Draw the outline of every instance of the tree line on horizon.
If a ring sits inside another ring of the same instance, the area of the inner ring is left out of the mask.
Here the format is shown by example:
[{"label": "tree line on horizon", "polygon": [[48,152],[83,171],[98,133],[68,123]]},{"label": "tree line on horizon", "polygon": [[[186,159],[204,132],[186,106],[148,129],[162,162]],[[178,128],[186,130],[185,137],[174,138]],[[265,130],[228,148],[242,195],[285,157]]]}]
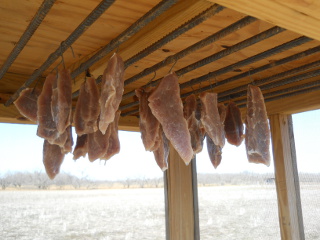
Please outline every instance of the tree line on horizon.
[{"label": "tree line on horizon", "polygon": [[[8,188],[21,189],[36,189],[40,190],[51,189],[92,189],[115,188],[158,188],[164,186],[163,179],[162,177],[150,178],[143,176],[113,181],[107,180],[92,180],[83,171],[79,177],[62,171],[53,181],[49,179],[46,173],[40,170],[32,172],[17,172],[0,174],[0,186],[3,191]],[[274,173],[260,173],[262,174],[246,172],[242,172],[240,173],[225,173],[221,174],[215,173],[198,173],[197,176],[198,186],[213,186],[236,185],[250,185],[275,184]],[[316,183],[320,183],[320,173],[299,173],[304,177],[300,178],[300,182]]]}]

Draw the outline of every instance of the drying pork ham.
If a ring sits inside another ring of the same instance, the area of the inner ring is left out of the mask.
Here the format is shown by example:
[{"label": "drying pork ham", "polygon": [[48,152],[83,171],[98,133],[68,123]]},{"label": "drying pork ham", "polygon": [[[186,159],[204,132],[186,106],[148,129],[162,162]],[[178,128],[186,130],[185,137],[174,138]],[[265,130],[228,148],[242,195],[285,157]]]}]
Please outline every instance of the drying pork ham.
[{"label": "drying pork ham", "polygon": [[37,100],[40,94],[40,91],[36,89],[26,88],[21,92],[19,97],[14,103],[14,104],[20,113],[27,118],[32,121],[35,122],[37,121]]},{"label": "drying pork ham", "polygon": [[47,140],[44,140],[43,151],[43,161],[45,168],[46,172],[50,179],[54,179],[57,174],[59,173],[61,164],[62,164],[65,155],[62,152],[60,146],[54,144],[50,144]]},{"label": "drying pork ham", "polygon": [[108,147],[106,153],[100,158],[106,160],[108,160],[109,159],[116,154],[118,154],[120,151],[120,143],[118,135],[118,124],[120,116],[121,111],[118,110],[115,114],[115,118],[113,122],[110,124],[109,125],[107,131],[108,133],[104,134],[109,136],[109,140]]},{"label": "drying pork ham", "polygon": [[122,58],[115,52],[108,62],[107,68],[104,70],[101,86],[101,93],[99,101],[101,110],[100,109],[100,114],[99,129],[104,135],[109,125],[113,121],[115,117],[115,113],[118,109],[121,101],[124,89],[124,64]]},{"label": "drying pork ham", "polygon": [[220,163],[221,163],[222,157],[222,148],[219,146],[215,145],[211,138],[210,138],[207,134],[206,139],[208,154],[210,159],[212,164],[213,164],[214,168],[217,168]]},{"label": "drying pork ham", "polygon": [[67,136],[66,140],[62,147],[61,151],[64,153],[67,153],[72,152],[73,141],[72,134],[72,129],[71,125],[66,128],[68,129],[66,129],[64,134],[68,135]]},{"label": "drying pork ham", "polygon": [[70,73],[68,69],[64,69],[59,71],[57,80],[53,84],[52,96],[51,107],[52,115],[53,119],[56,124],[57,129],[60,134],[64,133],[67,127],[71,125],[72,103],[72,81]]},{"label": "drying pork ham", "polygon": [[84,134],[80,136],[78,134],[76,144],[74,151],[73,152],[73,159],[76,160],[80,158],[81,156],[84,157],[85,157],[88,152],[88,144],[87,138],[88,140],[88,135],[86,134]]},{"label": "drying pork ham", "polygon": [[102,134],[102,132],[100,131],[96,131],[96,132],[88,134],[88,156],[90,161],[92,162],[98,159],[99,158],[103,157],[106,152],[108,148],[110,132],[107,131],[106,134]]},{"label": "drying pork ham", "polygon": [[207,92],[200,94],[200,99],[202,104],[201,121],[205,130],[207,135],[211,138],[215,145],[222,147],[224,146],[225,142],[225,138],[224,127],[219,114],[217,98],[217,93],[212,93]]},{"label": "drying pork ham", "polygon": [[159,122],[153,114],[148,104],[148,98],[151,93],[151,90],[139,89],[136,90],[136,95],[139,99],[139,116],[140,116],[139,120],[139,124],[141,135],[142,140],[146,151],[154,151],[158,147],[156,143],[160,136],[159,137],[159,133],[160,123]]},{"label": "drying pork ham", "polygon": [[164,133],[161,127],[159,128],[159,132],[158,145],[157,143],[158,148],[157,149],[153,151],[154,156],[158,166],[159,166],[162,171],[163,171],[167,170],[168,166],[169,147],[169,142]]},{"label": "drying pork ham", "polygon": [[229,143],[233,145],[238,146],[242,143],[244,137],[243,132],[243,124],[240,110],[235,103],[231,101],[228,105],[227,107],[226,116],[224,123],[225,126],[224,126],[226,138]]},{"label": "drying pork ham", "polygon": [[192,113],[196,111],[197,107],[197,103],[196,96],[193,94],[192,94],[187,97],[186,96],[185,102],[184,109],[183,107],[184,116],[187,120],[192,114]]},{"label": "drying pork ham", "polygon": [[222,103],[218,103],[218,110],[222,124],[225,124],[226,114],[227,109],[225,105]]},{"label": "drying pork ham", "polygon": [[39,95],[37,103],[37,120],[38,126],[37,131],[37,135],[47,140],[52,144],[54,140],[58,138],[59,134],[57,130],[56,125],[53,119],[51,112],[51,108],[52,86],[56,79],[56,76],[52,74],[49,74],[46,78],[43,88],[40,95]]},{"label": "drying pork ham", "polygon": [[[222,147],[216,145],[208,135],[206,135],[206,140],[208,153],[210,160],[213,165],[215,169],[220,165],[222,158]],[[226,116],[226,108],[224,104],[223,103],[219,103],[218,106],[218,110],[221,122],[224,124]]]},{"label": "drying pork ham", "polygon": [[73,123],[74,122],[76,134],[80,136],[84,134],[92,133],[98,130],[97,121],[98,117],[100,113],[99,96],[99,91],[96,83],[94,77],[89,77],[81,86],[79,95],[75,110]]},{"label": "drying pork ham", "polygon": [[186,120],[183,115],[183,105],[180,96],[180,90],[178,81],[178,77],[173,72],[164,77],[148,99],[150,108],[153,114],[158,120],[162,126],[164,132],[166,136],[186,164],[189,164],[193,157],[193,152],[191,144],[191,139]]},{"label": "drying pork ham", "polygon": [[187,121],[187,123],[191,138],[191,143],[194,154],[201,152],[203,147],[204,134],[201,127],[202,127],[200,121],[196,118],[197,102],[196,97],[193,93],[185,99],[184,111],[184,115]]},{"label": "drying pork ham", "polygon": [[247,95],[247,106],[246,127],[245,142],[247,155],[249,162],[256,163],[262,163],[268,166],[270,165],[270,154],[269,150],[270,140],[270,132],[268,122],[266,109],[263,96],[261,91],[259,87],[255,86],[249,85]]}]

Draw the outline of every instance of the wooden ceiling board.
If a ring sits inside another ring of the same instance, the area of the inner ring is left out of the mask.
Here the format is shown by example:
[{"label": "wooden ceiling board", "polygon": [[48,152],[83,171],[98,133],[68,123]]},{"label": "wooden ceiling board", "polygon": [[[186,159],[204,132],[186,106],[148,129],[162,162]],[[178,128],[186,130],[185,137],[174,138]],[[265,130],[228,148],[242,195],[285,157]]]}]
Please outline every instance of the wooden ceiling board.
[{"label": "wooden ceiling board", "polygon": [[[126,86],[125,93],[130,92],[148,83],[154,76],[153,80],[160,79],[167,74],[172,67],[175,72],[187,66],[226,49],[236,44],[275,26],[274,24],[290,29],[186,73],[179,78],[179,84],[183,83],[238,62],[304,35],[317,39],[265,58],[247,65],[238,67],[211,80],[182,89],[180,93],[185,94],[202,87],[208,86],[216,81],[221,81],[264,65],[320,45],[318,34],[314,32],[320,18],[316,13],[320,5],[312,1],[285,0],[287,1],[268,0],[259,6],[256,0],[249,4],[242,0],[233,1],[179,0],[176,4],[142,29],[119,47],[118,52],[125,61],[129,59],[207,9],[216,2],[224,6],[228,7],[164,45],[127,68],[125,74],[125,80],[156,64],[245,17],[249,14],[260,19],[208,45],[203,47],[160,69],[156,70],[156,77],[153,72]],[[29,123],[15,109],[12,104],[8,109],[2,105],[47,58],[75,29],[100,2],[99,0],[57,0],[54,5],[18,57],[0,82],[0,122]],[[153,7],[161,1],[157,0],[141,0],[135,1],[117,0],[105,13],[76,40],[72,46],[75,56],[69,48],[63,55],[66,66],[72,71],[124,31]],[[40,0],[33,1],[5,0],[0,8],[0,67],[8,56],[41,4]],[[249,77],[242,78],[230,83],[215,87],[213,91],[220,93],[249,83],[253,80],[259,80],[292,69],[319,59],[320,52],[279,66],[262,71]],[[312,93],[300,95],[306,97],[288,97],[296,104],[290,103],[286,111],[287,100],[278,100],[267,103],[269,113],[291,113],[319,107],[317,94]],[[96,78],[102,74],[112,53],[112,51],[90,67],[91,71]],[[134,116],[121,117],[120,129],[138,131],[138,118]],[[309,79],[264,91],[265,94],[280,89],[314,81],[320,78],[314,77]],[[59,57],[43,74],[37,85],[42,86],[45,76],[62,61]],[[72,91],[77,91],[84,80],[84,72],[77,77]],[[122,101],[121,106],[138,101],[134,95]],[[276,6],[283,16],[276,16],[272,12]],[[124,109],[123,113],[137,109],[136,106]],[[304,20],[303,24],[307,25],[303,31],[299,20]],[[282,24],[285,17],[288,21],[287,25]],[[307,102],[298,103],[299,99]],[[297,26],[293,26],[295,20]]]},{"label": "wooden ceiling board", "polygon": [[320,40],[320,34],[318,30],[320,27],[320,16],[319,18],[320,5],[318,1],[289,0],[266,0],[262,1],[258,0],[253,0],[249,1],[245,0],[237,0],[233,1],[225,0],[208,0],[211,2],[217,3],[229,8],[258,18],[265,21],[309,37],[315,39]]}]

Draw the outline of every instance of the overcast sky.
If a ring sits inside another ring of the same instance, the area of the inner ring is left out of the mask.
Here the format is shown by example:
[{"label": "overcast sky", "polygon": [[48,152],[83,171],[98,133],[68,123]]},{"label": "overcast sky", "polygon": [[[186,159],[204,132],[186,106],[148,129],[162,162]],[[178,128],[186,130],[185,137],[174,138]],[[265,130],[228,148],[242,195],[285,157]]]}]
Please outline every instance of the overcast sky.
[{"label": "overcast sky", "polygon": [[[81,158],[76,161],[72,160],[72,154],[67,154],[60,170],[62,171],[77,175],[85,174],[94,179],[122,179],[140,177],[158,177],[162,176],[162,172],[153,158],[153,154],[145,151],[139,133],[120,131],[119,134],[121,146],[121,152],[106,162],[97,160],[92,164],[87,158]],[[42,151],[43,139],[36,136],[36,125],[31,125],[9,124],[0,123],[0,131],[1,135],[0,142],[0,174],[5,174],[6,172],[44,170],[42,159]],[[294,115],[294,127],[299,171],[308,172],[320,172],[320,110]],[[197,155],[197,172],[207,173],[244,172],[242,171],[255,172],[273,172],[273,164],[269,167],[259,164],[248,163],[243,142],[240,148],[226,144],[223,150],[223,157],[221,165],[216,169],[214,169],[208,157],[206,146],[204,146],[203,151]],[[75,133],[73,136],[75,141],[76,136]]]}]

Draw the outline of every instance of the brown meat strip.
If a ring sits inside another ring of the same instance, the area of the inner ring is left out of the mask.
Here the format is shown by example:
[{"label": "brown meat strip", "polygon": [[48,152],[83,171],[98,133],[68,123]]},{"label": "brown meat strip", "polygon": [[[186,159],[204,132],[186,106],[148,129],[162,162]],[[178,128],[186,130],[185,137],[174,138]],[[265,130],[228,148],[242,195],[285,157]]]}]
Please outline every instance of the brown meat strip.
[{"label": "brown meat strip", "polygon": [[109,143],[110,131],[106,131],[106,132],[104,135],[101,131],[97,130],[96,132],[88,134],[88,156],[90,161],[92,162],[104,156],[105,155],[108,148]]},{"label": "brown meat strip", "polygon": [[14,101],[14,104],[20,113],[24,116],[30,120],[34,122],[37,122],[37,100],[40,94],[40,92],[38,89],[26,88],[21,92],[19,97],[18,99]]},{"label": "brown meat strip", "polygon": [[178,77],[173,73],[166,76],[162,79],[157,87],[152,94],[148,98],[150,108],[153,114],[158,120],[162,126],[164,132],[166,136],[185,163],[189,164],[193,157],[193,152],[191,144],[191,139],[186,120],[183,115],[183,105],[180,96],[180,90],[178,81]]},{"label": "brown meat strip", "polygon": [[247,95],[247,110],[246,123],[245,142],[247,155],[249,162],[256,163],[262,163],[268,166],[270,165],[270,153],[269,149],[270,143],[270,132],[267,115],[266,109],[263,96],[261,91],[259,87],[255,86],[249,85]]},{"label": "brown meat strip", "polygon": [[220,163],[221,163],[222,157],[222,148],[219,146],[215,145],[211,138],[210,138],[207,134],[206,139],[208,154],[210,159],[212,164],[213,164],[214,168],[217,168]]},{"label": "brown meat strip", "polygon": [[162,171],[165,171],[168,167],[169,146],[169,142],[164,133],[161,127],[159,129],[159,135],[160,137],[158,141],[159,142],[158,147],[157,149],[153,151],[154,156],[158,166],[159,166]]},{"label": "brown meat strip", "polygon": [[67,153],[72,152],[73,140],[72,133],[72,129],[71,125],[67,127],[65,131],[67,136],[67,138],[64,145],[62,147],[62,151],[63,153]]},{"label": "brown meat strip", "polygon": [[57,130],[61,135],[71,123],[72,105],[72,81],[70,73],[68,69],[64,69],[59,71],[57,81],[53,85],[52,98],[51,107],[52,115],[53,119],[56,124]]},{"label": "brown meat strip", "polygon": [[104,135],[109,125],[114,120],[115,116],[115,112],[118,110],[120,102],[121,102],[124,89],[124,64],[122,58],[115,52],[108,62],[107,68],[104,70],[101,86],[101,93],[99,101],[100,105],[100,114],[99,129]]},{"label": "brown meat strip", "polygon": [[97,120],[100,113],[99,96],[99,91],[96,83],[94,77],[89,77],[81,86],[79,96],[77,102],[73,120],[75,128],[77,135],[87,134],[95,132],[98,128],[97,124]]},{"label": "brown meat strip", "polygon": [[120,116],[121,111],[118,110],[115,115],[115,117],[114,121],[110,124],[109,125],[107,131],[109,133],[105,133],[108,134],[110,136],[109,139],[108,147],[107,151],[101,158],[101,159],[106,160],[110,159],[111,157],[120,152],[120,143],[118,135],[118,124]]},{"label": "brown meat strip", "polygon": [[156,149],[157,148],[156,143],[159,137],[159,132],[160,124],[159,122],[153,114],[148,104],[148,98],[151,92],[151,90],[139,89],[136,90],[136,95],[139,99],[139,124],[141,135],[142,140],[146,151],[152,151]]},{"label": "brown meat strip", "polygon": [[87,138],[88,140],[88,135],[86,134],[84,134],[80,136],[78,134],[76,144],[74,151],[73,152],[73,159],[76,160],[80,158],[81,156],[84,157],[85,157],[88,152],[88,143]]},{"label": "brown meat strip", "polygon": [[223,147],[225,143],[225,136],[223,124],[220,117],[218,109],[217,94],[215,93],[210,92],[207,92],[200,94],[200,99],[202,104],[201,121],[206,132],[206,133],[212,140],[217,146]]},{"label": "brown meat strip", "polygon": [[227,107],[226,116],[224,124],[225,133],[227,141],[231,144],[236,146],[240,146],[244,138],[244,133],[243,135],[244,128],[241,116],[241,114],[240,110],[235,103],[231,101],[228,105]]},{"label": "brown meat strip", "polygon": [[56,79],[56,76],[52,74],[49,74],[46,78],[43,88],[38,98],[37,104],[38,108],[37,113],[37,120],[38,126],[37,131],[37,135],[47,140],[51,143],[60,136],[57,130],[56,125],[53,119],[51,112],[51,106],[52,88],[53,84]]},{"label": "brown meat strip", "polygon": [[54,179],[57,174],[59,173],[60,169],[60,167],[64,159],[65,154],[62,153],[60,146],[54,144],[50,144],[47,140],[44,140],[43,151],[43,162],[47,174],[50,179]]}]

